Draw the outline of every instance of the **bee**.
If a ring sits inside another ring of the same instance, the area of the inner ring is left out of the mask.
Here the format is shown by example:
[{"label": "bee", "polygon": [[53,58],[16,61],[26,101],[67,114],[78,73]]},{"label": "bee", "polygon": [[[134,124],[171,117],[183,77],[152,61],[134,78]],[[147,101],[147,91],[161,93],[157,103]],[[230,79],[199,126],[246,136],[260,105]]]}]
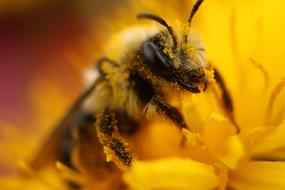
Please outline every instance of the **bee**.
[{"label": "bee", "polygon": [[[187,23],[183,30],[175,31],[163,18],[147,13],[142,13],[137,16],[138,19],[145,19],[156,22],[154,26],[149,28],[141,27],[130,28],[116,35],[116,39],[107,49],[113,57],[105,56],[98,60],[93,71],[96,77],[82,93],[61,122],[56,127],[32,163],[33,168],[39,168],[46,163],[51,154],[55,160],[59,160],[70,167],[74,167],[74,162],[79,162],[90,170],[98,171],[106,162],[106,158],[120,168],[125,169],[131,167],[136,157],[130,149],[126,140],[122,137],[121,133],[132,134],[140,127],[140,123],[148,119],[147,115],[155,115],[155,117],[164,117],[181,129],[188,127],[182,115],[178,109],[167,102],[166,98],[169,93],[179,92],[200,93],[207,89],[208,83],[206,72],[208,64],[205,55],[205,49],[200,41],[195,43],[191,41],[194,37],[189,35],[192,19],[204,0],[197,0],[193,7]],[[223,92],[223,100],[226,110],[233,112],[232,101],[220,74],[215,69],[215,77]],[[77,160],[72,159],[71,151],[77,146]]]}]

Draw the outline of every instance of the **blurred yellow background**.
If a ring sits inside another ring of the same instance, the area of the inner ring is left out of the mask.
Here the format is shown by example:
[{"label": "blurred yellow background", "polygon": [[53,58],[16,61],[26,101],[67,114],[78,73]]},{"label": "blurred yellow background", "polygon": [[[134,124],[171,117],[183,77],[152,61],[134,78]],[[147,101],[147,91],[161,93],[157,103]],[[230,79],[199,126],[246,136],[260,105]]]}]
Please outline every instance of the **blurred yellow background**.
[{"label": "blurred yellow background", "polygon": [[[35,150],[42,137],[61,116],[79,93],[83,85],[82,75],[85,69],[94,63],[109,36],[127,23],[133,23],[135,19],[135,13],[139,11],[148,11],[161,16],[173,22],[176,18],[182,22],[186,21],[190,8],[189,3],[194,1],[176,1],[172,0],[162,1],[155,0],[150,3],[142,3],[148,1],[107,0],[103,1],[81,0],[60,1],[50,0],[0,0],[0,127],[0,147],[11,147],[0,154],[0,175],[12,174],[16,171],[16,159],[29,157],[29,153]],[[261,84],[263,79],[259,71],[250,64],[250,57],[263,65],[270,75],[271,87],[277,84],[284,75],[284,56],[285,50],[284,45],[285,39],[283,35],[285,31],[284,1],[254,0],[249,1],[241,0],[206,0],[202,8],[193,23],[204,40],[209,60],[215,64],[225,76],[235,102],[249,102],[254,105],[259,104],[261,97],[254,96],[260,86],[254,84]],[[250,116],[249,104],[244,103],[236,105],[240,120]],[[28,147],[27,151],[23,151],[23,147]]]}]

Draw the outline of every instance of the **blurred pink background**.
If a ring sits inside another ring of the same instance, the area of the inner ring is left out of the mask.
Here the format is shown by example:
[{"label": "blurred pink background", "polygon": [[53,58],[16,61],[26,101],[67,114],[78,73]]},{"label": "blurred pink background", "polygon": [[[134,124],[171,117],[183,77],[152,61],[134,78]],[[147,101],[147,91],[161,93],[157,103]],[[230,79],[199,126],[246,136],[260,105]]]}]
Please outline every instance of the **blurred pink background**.
[{"label": "blurred pink background", "polygon": [[[28,13],[21,15],[8,15],[1,18],[0,25],[0,61],[1,65],[0,82],[1,89],[0,98],[0,120],[14,120],[17,116],[28,116],[31,108],[28,102],[28,98],[26,93],[33,76],[40,75],[43,77],[49,77],[50,71],[56,72],[57,77],[63,77],[63,81],[71,81],[64,78],[70,76],[63,74],[70,72],[65,59],[62,57],[61,53],[65,47],[76,47],[76,41],[78,37],[84,34],[86,27],[83,22],[78,20],[66,10],[64,12],[58,7],[45,7],[38,10],[34,10]],[[79,78],[75,74],[73,82],[78,86]]]},{"label": "blurred pink background", "polygon": [[[96,36],[94,29],[95,24],[104,13],[106,17],[106,11],[113,10],[115,6],[121,5],[123,1],[105,1],[103,4],[96,1],[85,0],[80,2],[74,1],[62,1],[50,3],[44,1],[28,8],[19,9],[19,6],[15,6],[15,10],[11,4],[6,10],[2,8],[0,14],[0,67],[0,121],[14,121],[19,116],[21,120],[31,116],[32,108],[29,102],[30,101],[27,92],[31,84],[35,78],[39,77],[48,79],[52,78],[61,83],[63,87],[72,98],[76,96],[82,84],[81,76],[75,68],[70,65],[70,61],[66,58],[65,53],[66,50],[76,53],[80,56],[85,56],[85,60],[91,60],[91,55],[81,55],[80,49],[82,38],[88,39],[89,35]],[[90,65],[92,63],[88,62],[83,67]],[[94,41],[91,44],[95,46]]]}]

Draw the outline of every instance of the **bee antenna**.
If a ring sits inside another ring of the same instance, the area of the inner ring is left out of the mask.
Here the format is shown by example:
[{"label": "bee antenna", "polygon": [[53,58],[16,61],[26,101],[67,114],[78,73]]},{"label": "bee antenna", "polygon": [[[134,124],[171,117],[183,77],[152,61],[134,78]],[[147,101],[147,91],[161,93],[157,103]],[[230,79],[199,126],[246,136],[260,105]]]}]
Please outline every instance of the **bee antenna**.
[{"label": "bee antenna", "polygon": [[184,38],[183,36],[184,40],[184,43],[187,43],[187,39],[188,35],[192,20],[194,16],[198,10],[200,6],[203,2],[205,0],[197,0],[193,7],[191,11],[191,13],[189,17],[187,25],[185,29]]},{"label": "bee antenna", "polygon": [[173,40],[174,45],[174,49],[176,49],[177,45],[177,39],[171,26],[169,26],[165,20],[157,16],[151,14],[145,13],[141,13],[137,15],[137,18],[140,19],[148,19],[153,20],[166,27]]},{"label": "bee antenna", "polygon": [[192,9],[190,16],[188,20],[188,23],[191,24],[191,22],[194,16],[198,10],[200,6],[203,2],[205,0],[197,0]]}]

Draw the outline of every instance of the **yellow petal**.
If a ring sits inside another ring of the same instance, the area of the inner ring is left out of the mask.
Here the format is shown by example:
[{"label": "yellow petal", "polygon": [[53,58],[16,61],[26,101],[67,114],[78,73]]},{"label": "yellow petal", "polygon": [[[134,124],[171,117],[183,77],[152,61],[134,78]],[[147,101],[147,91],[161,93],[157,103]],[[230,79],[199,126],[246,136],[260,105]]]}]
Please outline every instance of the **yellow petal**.
[{"label": "yellow petal", "polygon": [[235,169],[241,159],[244,155],[244,149],[242,144],[238,136],[236,135],[234,136],[229,137],[225,143],[227,146],[228,150],[227,154],[223,156],[219,156],[219,160],[227,166],[232,169]]},{"label": "yellow petal", "polygon": [[49,169],[45,169],[45,170],[38,173],[34,173],[31,175],[26,175],[20,176],[20,175],[0,177],[0,186],[1,190],[37,190],[52,190],[50,189],[59,190],[67,190],[69,189],[65,182],[61,179],[58,173],[54,170],[50,168]]},{"label": "yellow petal", "polygon": [[224,117],[220,114],[212,113],[209,119],[207,127],[205,129],[203,136],[204,141],[208,149],[213,156],[228,167],[232,169],[234,169],[237,165],[240,160],[244,155],[244,149],[240,139],[238,135],[232,135],[235,133],[233,132],[234,128],[233,125]]},{"label": "yellow petal", "polygon": [[209,118],[207,122],[207,124],[203,133],[203,138],[205,143],[210,151],[215,154],[225,155],[227,153],[227,149],[224,145],[225,140],[230,136],[234,134],[233,129],[230,123],[224,116],[217,113],[212,113]]},{"label": "yellow petal", "polygon": [[268,153],[284,146],[285,146],[285,140],[284,136],[285,132],[285,119],[280,125],[275,128],[270,132],[269,132],[265,135],[263,139],[259,138],[257,139],[261,139],[260,142],[256,142],[254,146],[253,148],[252,146],[252,154],[255,155],[261,155],[267,153]]},{"label": "yellow petal", "polygon": [[219,179],[215,174],[212,166],[188,159],[176,158],[169,158],[158,160],[145,162],[141,161],[136,162],[130,170],[124,176],[126,183],[131,187],[135,189],[150,190],[154,189],[193,190],[201,190],[212,189],[218,186]]},{"label": "yellow petal", "polygon": [[262,156],[262,158],[266,159],[264,160],[280,161],[284,161],[285,159],[285,147],[280,148],[282,149],[278,149],[272,152],[268,153],[267,154]]},{"label": "yellow petal", "polygon": [[233,189],[242,190],[284,190],[285,188],[285,180],[284,182],[285,176],[285,163],[283,162],[267,162],[263,161],[263,162],[256,161],[254,162],[249,162],[242,165],[238,170],[234,172],[232,179],[231,181],[230,179],[230,185],[235,188]]}]

